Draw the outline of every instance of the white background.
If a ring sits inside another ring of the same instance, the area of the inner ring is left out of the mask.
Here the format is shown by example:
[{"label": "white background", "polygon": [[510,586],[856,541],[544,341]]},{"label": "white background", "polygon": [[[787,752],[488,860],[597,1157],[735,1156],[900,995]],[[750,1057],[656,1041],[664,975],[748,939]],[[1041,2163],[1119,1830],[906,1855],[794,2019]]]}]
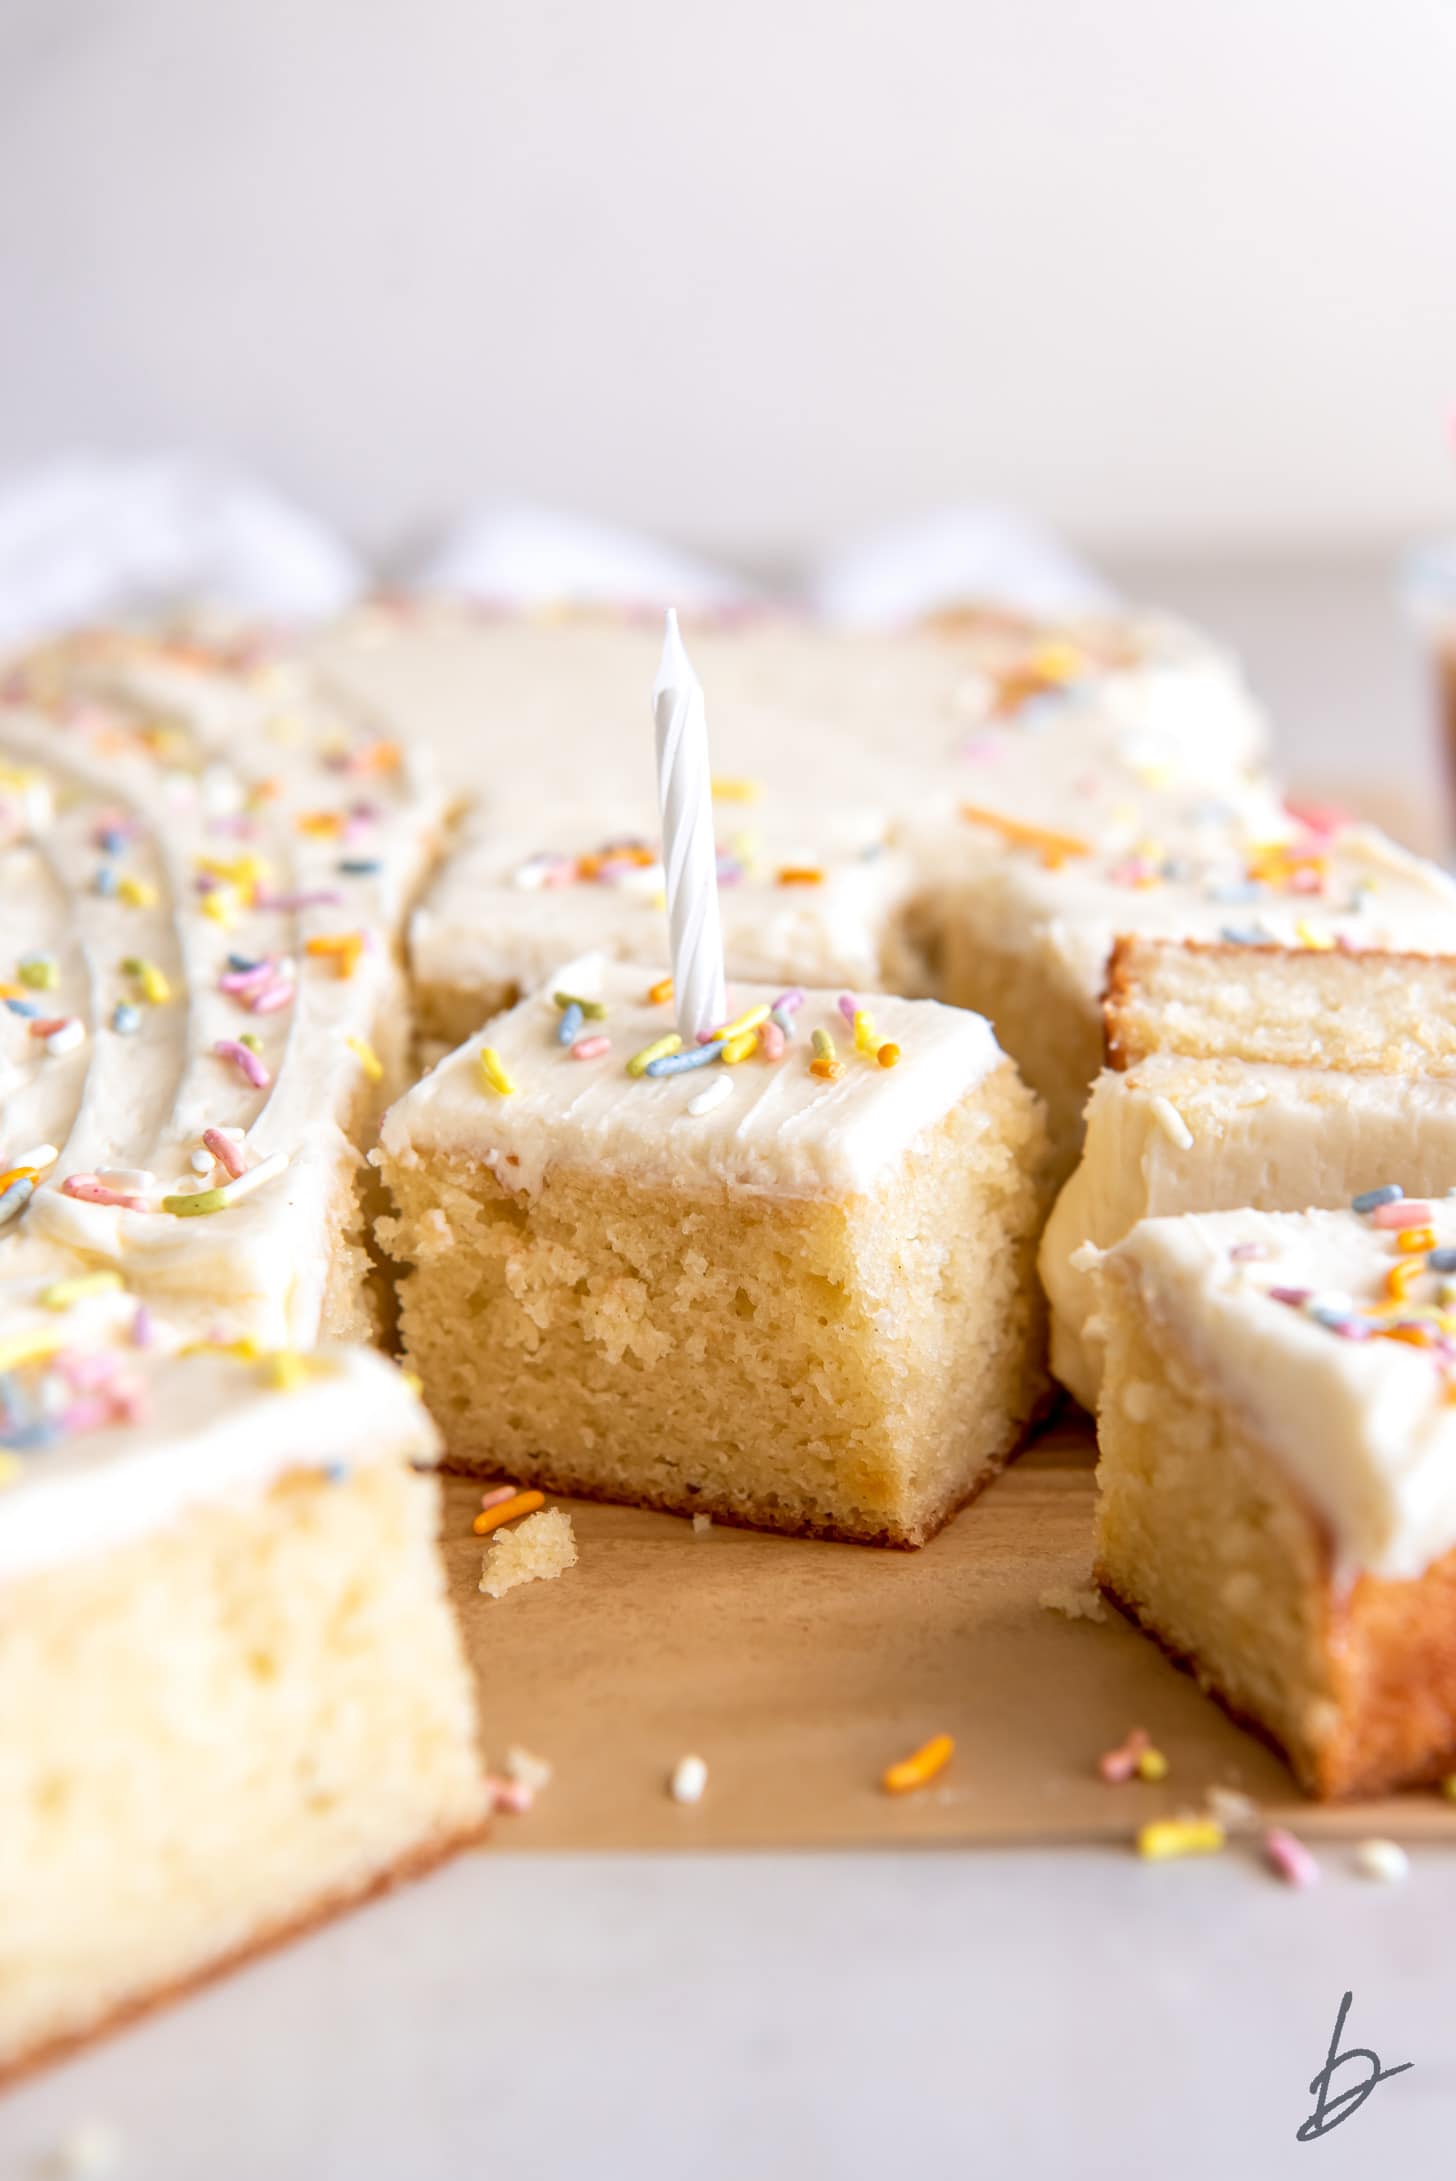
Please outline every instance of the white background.
[{"label": "white background", "polygon": [[241,454],[372,546],[401,539],[482,490],[523,493],[649,526],[772,567],[858,526],[969,494],[1028,504],[1095,550],[1379,549],[1456,509],[1446,418],[1456,392],[1456,5],[1447,0],[521,0],[5,0],[0,16],[0,473],[77,440],[142,448],[179,442]]}]

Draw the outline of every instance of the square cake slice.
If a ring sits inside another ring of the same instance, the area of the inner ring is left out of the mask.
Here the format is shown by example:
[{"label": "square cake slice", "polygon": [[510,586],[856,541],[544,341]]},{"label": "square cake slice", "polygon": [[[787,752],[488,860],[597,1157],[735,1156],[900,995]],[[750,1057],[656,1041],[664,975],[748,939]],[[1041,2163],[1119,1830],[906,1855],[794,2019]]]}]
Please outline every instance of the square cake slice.
[{"label": "square cake slice", "polygon": [[1321,1798],[1370,1794],[1442,1778],[1456,1768],[1456,1293],[1456,1204],[1403,1201],[1393,1186],[1361,1193],[1362,1210],[1198,1215],[1143,1221],[1103,1262],[1100,1286],[1107,1347],[1100,1416],[1096,1570],[1104,1589],[1228,1706],[1284,1751],[1304,1787]]},{"label": "square cake slice", "polygon": [[1124,937],[1113,950],[1105,1014],[1108,1064],[1092,1089],[1080,1163],[1061,1192],[1041,1245],[1039,1266],[1052,1308],[1051,1348],[1053,1372],[1089,1410],[1095,1408],[1101,1351],[1093,1276],[1085,1248],[1108,1249],[1142,1218],[1194,1211],[1334,1209],[1345,1205],[1374,1170],[1418,1196],[1456,1184],[1456,958],[1263,946],[1246,947]]},{"label": "square cake slice", "polygon": [[[1046,1141],[1039,1107],[980,1018],[930,1003],[736,986],[730,1005],[740,1029],[719,1058],[674,1052],[672,1009],[653,973],[591,957],[572,965],[430,1074],[387,1115],[380,1156],[398,1216],[382,1225],[384,1245],[403,1266],[401,1325],[406,1354],[445,1437],[449,1465],[575,1492],[793,1532],[910,1546],[925,1542],[1010,1456],[1045,1395],[1042,1323],[1031,1262],[1045,1198]],[[564,1019],[560,1003],[573,995],[586,1016]],[[644,1073],[654,1052],[669,1070]]]},{"label": "square cake slice", "polygon": [[0,2081],[430,1864],[482,1830],[487,1804],[476,1746],[473,1696],[437,1553],[438,1483],[411,1466],[432,1456],[436,1434],[398,1372],[372,1352],[339,1350],[245,1361],[215,1352],[172,1358],[61,1345],[66,1322],[52,1317],[52,1330],[0,1336],[0,1832]]}]

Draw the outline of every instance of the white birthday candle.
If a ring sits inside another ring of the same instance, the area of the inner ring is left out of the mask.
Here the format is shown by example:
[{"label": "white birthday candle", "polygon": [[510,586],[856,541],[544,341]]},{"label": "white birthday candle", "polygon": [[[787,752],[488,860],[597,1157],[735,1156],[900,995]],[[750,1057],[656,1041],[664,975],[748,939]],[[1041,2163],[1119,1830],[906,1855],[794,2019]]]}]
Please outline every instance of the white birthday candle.
[{"label": "white birthday candle", "polygon": [[685,1044],[724,1021],[726,1011],[708,744],[703,691],[686,654],[674,610],[668,611],[662,659],[654,692],[654,714],[667,907],[677,1026]]}]

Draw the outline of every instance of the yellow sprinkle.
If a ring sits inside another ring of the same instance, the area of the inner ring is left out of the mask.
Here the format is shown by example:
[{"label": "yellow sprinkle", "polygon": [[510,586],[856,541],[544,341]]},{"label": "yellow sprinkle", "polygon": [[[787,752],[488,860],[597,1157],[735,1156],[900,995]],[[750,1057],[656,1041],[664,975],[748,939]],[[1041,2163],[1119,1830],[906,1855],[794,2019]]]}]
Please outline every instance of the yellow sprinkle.
[{"label": "yellow sprinkle", "polygon": [[202,914],[210,920],[225,926],[230,925],[236,918],[236,901],[230,889],[220,887],[202,896],[199,904]]},{"label": "yellow sprinkle", "polygon": [[136,980],[146,1001],[151,1004],[165,1004],[170,998],[170,984],[164,973],[150,960],[139,958],[128,958],[122,962],[123,972]]},{"label": "yellow sprinkle", "polygon": [[650,987],[647,995],[648,1003],[654,1005],[666,1003],[674,998],[674,983],[671,976],[666,976]]},{"label": "yellow sprinkle", "polygon": [[769,1018],[770,1006],[766,1003],[749,1008],[727,1023],[713,1030],[712,1039],[733,1040],[750,1031],[755,1031],[760,1024]]},{"label": "yellow sprinkle", "polygon": [[281,1349],[263,1358],[263,1365],[266,1381],[276,1391],[293,1391],[309,1376],[306,1359],[291,1349]]},{"label": "yellow sprinkle", "polygon": [[725,1043],[720,1057],[725,1064],[734,1065],[747,1058],[757,1047],[757,1029],[755,1028],[728,1039]]},{"label": "yellow sprinkle", "polygon": [[863,1053],[873,1053],[878,1045],[872,1019],[865,1010],[856,1010],[853,1019],[853,1032],[856,1049]]},{"label": "yellow sprinkle", "polygon": [[895,1042],[886,1042],[879,1047],[876,1057],[880,1066],[884,1068],[894,1067],[899,1061],[901,1056],[901,1048]]},{"label": "yellow sprinkle", "polygon": [[1399,1230],[1396,1239],[1396,1249],[1401,1255],[1422,1254],[1435,1248],[1436,1240],[1434,1230],[1429,1224]]},{"label": "yellow sprinkle", "polygon": [[1331,951],[1334,947],[1334,941],[1330,936],[1317,932],[1308,920],[1300,919],[1295,926],[1295,935],[1306,948],[1318,951]]},{"label": "yellow sprinkle", "polygon": [[823,1060],[833,1060],[836,1056],[836,1048],[832,1036],[828,1030],[821,1027],[812,1032],[811,1043],[813,1052],[816,1057]]},{"label": "yellow sprinkle", "polygon": [[501,1095],[512,1095],[518,1087],[507,1070],[499,1053],[494,1047],[486,1046],[480,1052],[481,1071],[488,1086]]},{"label": "yellow sprinkle", "polygon": [[642,1077],[648,1065],[654,1060],[676,1054],[682,1048],[682,1038],[676,1033],[670,1033],[643,1048],[626,1062],[626,1072],[633,1077]]},{"label": "yellow sprinkle", "polygon": [[1031,655],[1026,662],[1028,670],[1044,682],[1061,683],[1074,679],[1085,670],[1084,655],[1080,649],[1065,639],[1055,638],[1042,643]]},{"label": "yellow sprinkle", "polygon": [[34,990],[55,990],[59,983],[59,972],[57,964],[47,957],[20,963],[16,973],[22,985]]},{"label": "yellow sprinkle", "polygon": [[117,897],[127,905],[148,908],[155,906],[158,898],[156,887],[129,874],[121,878],[116,889]]},{"label": "yellow sprinkle", "polygon": [[510,1499],[493,1506],[474,1517],[473,1528],[476,1535],[486,1535],[501,1525],[538,1510],[544,1505],[544,1494],[538,1490],[526,1490],[517,1493]]},{"label": "yellow sprinkle", "polygon": [[32,1330],[15,1334],[0,1340],[0,1372],[34,1361],[45,1359],[59,1351],[65,1343],[66,1335],[49,1331]]},{"label": "yellow sprinkle", "polygon": [[1136,1770],[1139,1778],[1148,1782],[1158,1782],[1166,1778],[1169,1768],[1168,1761],[1162,1753],[1153,1747],[1142,1751],[1136,1760]]},{"label": "yellow sprinkle", "polygon": [[758,800],[762,792],[762,784],[754,779],[735,777],[713,777],[711,784],[712,797],[717,800],[744,803],[750,803]]},{"label": "yellow sprinkle", "polygon": [[199,1354],[218,1354],[227,1355],[243,1361],[252,1362],[260,1360],[263,1353],[257,1340],[251,1336],[242,1336],[232,1341],[197,1341],[184,1346],[177,1352],[183,1356]]},{"label": "yellow sprinkle", "polygon": [[348,1035],[345,1041],[348,1047],[358,1058],[368,1079],[376,1082],[382,1080],[384,1073],[383,1066],[370,1044],[362,1038],[354,1035]]},{"label": "yellow sprinkle", "polygon": [[7,1451],[0,1450],[0,1489],[16,1484],[19,1480],[24,1466],[17,1456]]},{"label": "yellow sprinkle", "polygon": [[909,1757],[890,1766],[882,1776],[881,1785],[884,1791],[891,1794],[905,1794],[921,1788],[942,1771],[948,1763],[954,1751],[953,1737],[941,1733],[929,1740]]},{"label": "yellow sprinkle", "polygon": [[1142,1859],[1158,1861],[1218,1852],[1225,1846],[1226,1838],[1223,1826],[1213,1819],[1188,1818],[1152,1821],[1140,1828],[1136,1838],[1137,1853]]},{"label": "yellow sprinkle", "polygon": [[39,1299],[42,1306],[55,1310],[63,1310],[75,1303],[93,1296],[122,1290],[124,1283],[121,1273],[113,1270],[102,1270],[91,1273],[78,1275],[52,1283],[41,1292]]}]

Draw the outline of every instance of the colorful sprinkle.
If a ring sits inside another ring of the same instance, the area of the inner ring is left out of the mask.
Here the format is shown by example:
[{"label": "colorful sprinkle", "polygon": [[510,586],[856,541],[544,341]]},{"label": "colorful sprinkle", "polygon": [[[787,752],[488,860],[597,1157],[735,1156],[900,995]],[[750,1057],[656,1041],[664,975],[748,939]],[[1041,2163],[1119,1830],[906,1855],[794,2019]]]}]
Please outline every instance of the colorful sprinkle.
[{"label": "colorful sprinkle", "polygon": [[313,936],[305,941],[305,951],[309,957],[334,960],[338,977],[345,980],[352,977],[366,945],[365,934],[360,930],[345,933]]},{"label": "colorful sprinkle", "polygon": [[61,1057],[79,1048],[85,1041],[85,1026],[79,1018],[72,1017],[64,1020],[45,1037],[46,1054],[55,1057]]},{"label": "colorful sprinkle", "polygon": [[1371,1213],[1384,1206],[1403,1200],[1403,1189],[1397,1184],[1387,1184],[1359,1193],[1352,1198],[1351,1206],[1354,1211],[1361,1214]]},{"label": "colorful sprinkle", "polygon": [[76,1173],[67,1177],[61,1185],[61,1193],[75,1200],[112,1208],[120,1208],[138,1212],[148,1212],[154,1207],[143,1197],[133,1192],[121,1190],[103,1181],[95,1174]]},{"label": "colorful sprinkle", "polygon": [[236,1179],[246,1170],[241,1145],[217,1127],[210,1127],[202,1133],[202,1144],[215,1160],[231,1178]]},{"label": "colorful sprinkle", "polygon": [[593,1021],[607,1020],[608,1010],[605,1003],[565,992],[555,992],[552,999],[558,1009],[566,1010],[574,1006],[579,1008],[584,1018]]},{"label": "colorful sprinkle", "polygon": [[558,1044],[569,1046],[575,1042],[583,1026],[584,1016],[580,1003],[573,1000],[561,1013],[556,1032]]},{"label": "colorful sprinkle", "polygon": [[1153,1821],[1141,1827],[1136,1837],[1136,1851],[1143,1860],[1160,1861],[1219,1852],[1227,1844],[1224,1826],[1210,1818],[1180,1818]]},{"label": "colorful sprinkle", "polygon": [[659,980],[648,989],[647,1002],[652,1005],[663,1004],[672,1000],[674,996],[674,981],[670,975]]},{"label": "colorful sprinkle", "polygon": [[170,983],[159,967],[149,959],[132,957],[123,960],[122,971],[136,980],[147,1004],[159,1005],[167,1003],[171,996]]},{"label": "colorful sprinkle", "polygon": [[32,990],[53,990],[58,987],[60,980],[58,965],[52,957],[36,955],[24,958],[18,963],[16,973],[21,984]]},{"label": "colorful sprinkle", "polygon": [[758,1030],[754,1028],[727,1039],[721,1045],[721,1058],[726,1065],[736,1065],[746,1059],[758,1048]]},{"label": "colorful sprinkle", "polygon": [[787,990],[779,995],[771,1004],[770,1013],[775,1016],[792,1016],[804,1005],[806,998],[805,989],[796,987]]},{"label": "colorful sprinkle", "polygon": [[781,1058],[786,1048],[787,1038],[783,1026],[771,1017],[760,1026],[757,1034],[759,1046],[766,1060],[773,1062]]},{"label": "colorful sprinkle", "polygon": [[487,1508],[483,1506],[482,1512],[474,1518],[473,1529],[476,1535],[486,1535],[500,1526],[536,1511],[544,1505],[544,1494],[538,1490],[518,1490]]},{"label": "colorful sprinkle", "polygon": [[670,1033],[641,1049],[626,1062],[626,1072],[633,1077],[642,1077],[654,1061],[679,1053],[683,1039],[676,1033]]},{"label": "colorful sprinkle", "polygon": [[1381,1883],[1400,1883],[1409,1874],[1409,1857],[1396,1842],[1382,1838],[1370,1838],[1358,1844],[1354,1852],[1354,1864],[1359,1874]]},{"label": "colorful sprinkle", "polygon": [[227,1207],[228,1199],[222,1187],[209,1190],[162,1196],[160,1209],[177,1217],[201,1216],[220,1212]]},{"label": "colorful sprinkle", "polygon": [[156,905],[158,897],[156,886],[130,875],[120,877],[116,887],[117,896],[125,905],[150,909]]},{"label": "colorful sprinkle", "polygon": [[500,1095],[507,1096],[515,1093],[517,1086],[507,1070],[499,1052],[492,1045],[481,1048],[479,1057],[482,1076],[487,1086]]},{"label": "colorful sprinkle", "polygon": [[570,1049],[570,1057],[576,1060],[585,1061],[597,1058],[611,1051],[612,1041],[609,1036],[598,1033],[578,1040]]},{"label": "colorful sprinkle", "polygon": [[269,1072],[255,1052],[240,1040],[220,1039],[214,1042],[213,1051],[217,1057],[236,1066],[252,1088],[262,1090],[268,1089],[272,1080]]},{"label": "colorful sprinkle", "polygon": [[384,1068],[373,1048],[364,1038],[354,1035],[346,1035],[345,1044],[359,1061],[367,1078],[375,1082],[382,1081],[384,1074]]},{"label": "colorful sprinkle", "polygon": [[1416,1200],[1393,1200],[1376,1206],[1371,1218],[1371,1225],[1378,1230],[1400,1231],[1410,1227],[1427,1225],[1432,1217],[1430,1203]]},{"label": "colorful sprinkle", "polygon": [[750,803],[758,800],[762,793],[762,783],[750,778],[714,776],[711,781],[711,793],[714,800],[742,803]]},{"label": "colorful sprinkle", "polygon": [[141,1028],[141,1013],[135,1006],[127,1002],[118,1002],[113,1011],[111,1019],[111,1027],[115,1033],[126,1036],[133,1035]]},{"label": "colorful sprinkle", "polygon": [[857,1003],[851,995],[846,993],[840,995],[836,1003],[838,1010],[850,1028],[854,1028],[857,1013],[859,1012]]},{"label": "colorful sprinkle", "polygon": [[[727,1045],[720,1039],[687,1050],[663,1055],[647,1063],[642,1072],[649,1077],[669,1076],[698,1069],[721,1058],[725,1060],[729,1058]],[[753,1043],[753,1035],[749,1033],[749,1043]]]},{"label": "colorful sprinkle", "polygon": [[1104,1753],[1098,1760],[1097,1769],[1100,1779],[1109,1784],[1123,1784],[1134,1778],[1140,1758],[1150,1749],[1150,1738],[1145,1730],[1139,1727],[1131,1729],[1121,1745]]},{"label": "colorful sprinkle", "polygon": [[888,1041],[879,1046],[875,1057],[882,1068],[891,1068],[898,1064],[901,1057],[901,1047],[896,1043]]},{"label": "colorful sprinkle", "polygon": [[38,1299],[41,1306],[56,1311],[68,1309],[74,1304],[92,1297],[122,1290],[124,1285],[122,1274],[113,1270],[103,1270],[85,1274],[80,1274],[54,1282],[41,1291]]},{"label": "colorful sprinkle", "polygon": [[781,886],[805,886],[823,884],[825,874],[821,868],[808,866],[784,866],[778,870],[776,883]]},{"label": "colorful sprinkle", "polygon": [[1025,848],[1036,852],[1045,868],[1055,870],[1069,860],[1088,855],[1091,851],[1090,844],[1080,837],[1021,822],[970,803],[960,805],[960,815],[964,821],[997,832],[1009,846]]},{"label": "colorful sprinkle", "polygon": [[1270,1866],[1284,1882],[1297,1889],[1307,1889],[1318,1882],[1320,1875],[1319,1864],[1307,1846],[1284,1827],[1271,1827],[1264,1834],[1262,1844],[1265,1856]]},{"label": "colorful sprinkle", "polygon": [[948,1765],[954,1750],[954,1740],[949,1734],[939,1734],[926,1742],[910,1756],[891,1765],[882,1775],[881,1786],[884,1792],[897,1795],[917,1791],[937,1776]]},{"label": "colorful sprinkle", "polygon": [[25,1177],[13,1182],[0,1193],[0,1227],[5,1226],[21,1213],[34,1191],[35,1182]]}]

